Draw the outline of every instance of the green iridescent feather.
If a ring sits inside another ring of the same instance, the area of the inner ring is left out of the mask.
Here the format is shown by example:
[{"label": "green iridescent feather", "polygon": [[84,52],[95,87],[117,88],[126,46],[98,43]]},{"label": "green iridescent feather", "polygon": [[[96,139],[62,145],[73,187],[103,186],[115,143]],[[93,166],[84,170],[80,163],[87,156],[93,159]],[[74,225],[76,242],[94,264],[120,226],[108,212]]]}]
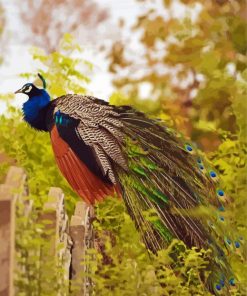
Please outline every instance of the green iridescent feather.
[{"label": "green iridescent feather", "polygon": [[[210,274],[206,283],[210,290],[218,294],[218,290],[231,285],[230,281],[233,277],[231,270],[227,261],[227,255],[230,249],[226,243],[227,222],[222,211],[223,205],[227,202],[227,198],[218,194],[220,189],[216,173],[202,161],[193,147],[180,136],[168,129],[161,123],[147,118],[141,113],[123,112],[124,131],[126,136],[123,148],[128,160],[129,169],[127,173],[123,170],[117,169],[118,178],[124,189],[124,200],[128,211],[142,235],[144,243],[154,253],[167,247],[174,237],[183,240],[187,246],[208,249],[212,249],[212,259],[210,263]],[[154,217],[147,214],[150,210],[155,213]],[[234,237],[229,232],[227,236]]]}]

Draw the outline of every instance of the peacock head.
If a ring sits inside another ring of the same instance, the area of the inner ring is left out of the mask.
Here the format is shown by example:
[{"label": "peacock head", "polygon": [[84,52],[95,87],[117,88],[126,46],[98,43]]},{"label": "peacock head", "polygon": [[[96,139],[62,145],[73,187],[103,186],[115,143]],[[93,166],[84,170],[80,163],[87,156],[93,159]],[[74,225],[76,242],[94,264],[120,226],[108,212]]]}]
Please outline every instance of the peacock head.
[{"label": "peacock head", "polygon": [[26,94],[30,98],[43,95],[45,91],[46,94],[46,82],[42,75],[38,73],[38,76],[41,81],[42,81],[43,87],[44,88],[38,88],[35,84],[31,83],[27,83],[22,86],[23,87],[16,91],[15,90],[15,94],[20,93]]}]

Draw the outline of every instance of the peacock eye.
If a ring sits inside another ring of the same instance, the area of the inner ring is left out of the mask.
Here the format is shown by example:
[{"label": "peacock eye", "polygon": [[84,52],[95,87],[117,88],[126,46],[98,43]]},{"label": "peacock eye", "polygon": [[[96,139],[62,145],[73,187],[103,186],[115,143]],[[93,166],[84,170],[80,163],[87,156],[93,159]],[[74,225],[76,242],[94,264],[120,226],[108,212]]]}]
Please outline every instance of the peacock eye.
[{"label": "peacock eye", "polygon": [[29,86],[25,87],[24,91],[25,93],[29,93],[31,91],[32,87],[30,84]]}]

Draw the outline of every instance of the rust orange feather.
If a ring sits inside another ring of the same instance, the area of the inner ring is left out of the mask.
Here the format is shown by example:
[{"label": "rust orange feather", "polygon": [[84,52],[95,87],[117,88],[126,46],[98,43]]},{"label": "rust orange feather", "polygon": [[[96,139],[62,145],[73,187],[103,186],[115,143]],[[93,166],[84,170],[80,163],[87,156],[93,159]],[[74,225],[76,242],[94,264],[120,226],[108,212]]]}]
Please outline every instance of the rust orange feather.
[{"label": "rust orange feather", "polygon": [[57,164],[61,172],[75,192],[86,202],[94,205],[95,201],[99,201],[103,200],[106,196],[113,195],[119,191],[115,186],[108,184],[104,183],[101,179],[91,172],[88,168],[77,156],[66,142],[60,137],[56,126],[54,126],[51,131],[51,140],[52,146]]}]

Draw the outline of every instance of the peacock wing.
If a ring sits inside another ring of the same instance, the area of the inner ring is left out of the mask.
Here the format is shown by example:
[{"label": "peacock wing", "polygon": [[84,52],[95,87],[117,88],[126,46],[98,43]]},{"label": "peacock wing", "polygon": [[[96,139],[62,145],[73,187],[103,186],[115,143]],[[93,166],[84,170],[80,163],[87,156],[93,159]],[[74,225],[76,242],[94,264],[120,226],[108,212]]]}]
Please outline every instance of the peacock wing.
[{"label": "peacock wing", "polygon": [[[117,119],[118,114],[111,109],[114,109],[103,102],[93,97],[74,95],[67,95],[56,99],[53,115],[54,124],[51,130],[51,135],[52,145],[57,162],[60,169],[74,190],[81,196],[92,203],[95,200],[100,200],[106,196],[120,191],[117,182],[113,167],[113,163],[125,169],[127,168],[126,162],[121,149],[121,143],[123,140],[123,135],[121,131],[121,125]],[[61,159],[61,149],[63,154]]]}]

